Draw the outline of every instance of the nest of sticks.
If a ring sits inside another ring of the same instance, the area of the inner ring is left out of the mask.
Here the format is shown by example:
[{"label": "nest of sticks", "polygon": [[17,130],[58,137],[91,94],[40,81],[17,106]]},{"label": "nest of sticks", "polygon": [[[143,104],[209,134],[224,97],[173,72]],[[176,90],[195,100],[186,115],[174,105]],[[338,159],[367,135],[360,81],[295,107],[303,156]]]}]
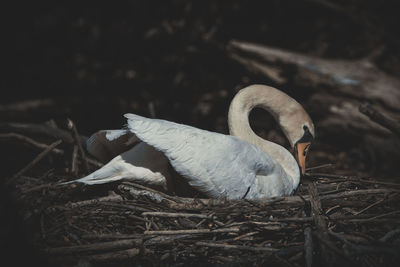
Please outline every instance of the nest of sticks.
[{"label": "nest of sticks", "polygon": [[[71,123],[72,140],[58,134],[59,140],[49,145],[40,142],[20,133],[7,133],[9,137],[42,149],[36,158],[7,181],[22,207],[21,212],[26,221],[30,221],[36,234],[34,240],[40,252],[49,263],[64,266],[74,265],[78,262],[99,265],[163,265],[172,266],[192,264],[231,265],[235,266],[245,264],[283,266],[319,266],[323,264],[334,266],[341,264],[355,266],[396,266],[400,253],[400,183],[363,178],[311,172],[304,178],[293,196],[265,199],[260,201],[187,198],[172,196],[145,186],[126,181],[97,186],[67,185],[56,185],[59,180],[71,180],[84,173],[99,167],[98,163],[84,155],[79,134]],[[41,171],[40,165],[49,165],[48,159],[54,160],[51,171]],[[61,167],[54,162],[64,161]],[[65,168],[65,164],[69,164],[72,168]]]}]

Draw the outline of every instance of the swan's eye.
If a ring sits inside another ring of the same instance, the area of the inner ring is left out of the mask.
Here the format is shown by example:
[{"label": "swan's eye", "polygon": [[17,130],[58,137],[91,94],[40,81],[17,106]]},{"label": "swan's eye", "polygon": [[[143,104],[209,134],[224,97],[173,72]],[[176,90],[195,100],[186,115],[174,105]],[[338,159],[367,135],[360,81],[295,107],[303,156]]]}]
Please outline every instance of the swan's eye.
[{"label": "swan's eye", "polygon": [[310,147],[311,144],[309,144],[304,148],[303,155],[304,156],[306,156]]}]

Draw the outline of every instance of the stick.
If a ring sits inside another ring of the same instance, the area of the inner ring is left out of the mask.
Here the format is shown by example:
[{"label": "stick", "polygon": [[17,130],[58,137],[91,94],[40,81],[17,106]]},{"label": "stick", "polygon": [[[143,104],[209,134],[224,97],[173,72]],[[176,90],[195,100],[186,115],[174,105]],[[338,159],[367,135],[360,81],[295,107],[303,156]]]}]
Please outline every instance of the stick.
[{"label": "stick", "polygon": [[138,239],[142,237],[143,237],[143,235],[135,234],[123,234],[115,233],[111,233],[109,234],[85,234],[80,237],[83,239],[95,240],[110,239]]},{"label": "stick", "polygon": [[66,207],[67,206],[71,208],[75,208],[80,207],[91,205],[103,202],[122,202],[123,200],[123,199],[120,195],[113,193],[111,193],[111,194],[107,196],[94,199],[92,199],[76,202],[71,203],[67,203]]},{"label": "stick", "polygon": [[[40,149],[44,149],[48,148],[49,145],[35,141],[35,140],[21,134],[15,133],[8,133],[4,134],[0,134],[0,138],[4,138],[15,139],[22,141]],[[51,151],[54,153],[59,155],[63,155],[64,153],[64,151],[60,149],[55,148]]]},{"label": "stick", "polygon": [[21,170],[8,180],[8,183],[10,183],[21,176],[22,175],[33,167],[42,159],[47,155],[57,146],[63,142],[61,140],[57,140],[57,141],[51,144],[27,165]]},{"label": "stick", "polygon": [[376,110],[371,106],[369,104],[359,105],[359,111],[367,116],[373,121],[384,127],[388,129],[398,136],[400,137],[400,124],[397,122],[389,118]]},{"label": "stick", "polygon": [[185,234],[180,234],[178,235],[170,235],[156,236],[152,238],[146,240],[143,244],[144,246],[159,245],[163,245],[170,244],[177,240],[183,239],[187,239],[196,238],[196,236],[195,235]]},{"label": "stick", "polygon": [[171,230],[151,231],[145,231],[144,234],[147,235],[169,235],[188,234],[204,234],[221,233],[234,232],[238,232],[241,230],[237,227],[233,227],[229,228],[225,228],[217,229],[210,230],[212,229],[199,229],[179,230]]},{"label": "stick", "polygon": [[85,154],[84,149],[83,151],[82,145],[79,139],[80,139],[80,137],[79,135],[76,127],[72,120],[68,119],[68,127],[72,132],[72,133],[75,143],[78,147],[80,154],[82,160],[84,164],[85,172],[88,173],[89,169],[87,160]]},{"label": "stick", "polygon": [[127,240],[122,240],[107,242],[103,242],[91,244],[74,246],[61,247],[53,248],[49,248],[45,250],[46,253],[51,254],[63,255],[79,253],[95,252],[104,251],[127,248],[131,247],[138,246],[142,243],[142,239],[129,239]]},{"label": "stick", "polygon": [[318,166],[306,168],[306,171],[314,170],[317,169],[331,167],[335,165],[331,163],[327,163],[329,164],[323,164]]},{"label": "stick", "polygon": [[202,242],[200,241],[195,243],[196,245],[201,246],[213,247],[226,249],[230,250],[233,249],[244,250],[262,252],[276,252],[280,250],[275,248],[259,247],[246,246],[238,245],[233,245],[216,243],[206,242]]},{"label": "stick", "polygon": [[78,159],[77,160],[78,152],[78,146],[76,145],[74,145],[73,148],[71,164],[71,172],[75,177],[77,176],[79,172]]},{"label": "stick", "polygon": [[313,249],[312,234],[311,227],[306,227],[304,231],[305,240],[304,247],[304,255],[307,267],[312,267],[313,255]]},{"label": "stick", "polygon": [[240,240],[244,238],[252,236],[259,233],[258,231],[254,232],[250,232],[236,237],[232,240],[238,241],[236,240]]},{"label": "stick", "polygon": [[378,215],[370,218],[362,219],[351,219],[348,221],[353,222],[370,222],[376,220],[376,219],[384,217],[395,214],[400,213],[400,210],[396,210],[388,213]]},{"label": "stick", "polygon": [[[310,183],[308,188],[310,195],[310,200],[312,212],[312,216],[317,229],[316,235],[324,239],[326,243],[330,244],[328,232],[326,218],[322,215],[324,214],[322,208],[321,201],[319,197],[317,188],[315,183]],[[328,265],[333,265],[333,256],[330,252],[327,246],[324,244],[321,248],[322,256],[325,260]],[[329,247],[335,247],[332,243]]]},{"label": "stick", "polygon": [[376,202],[357,212],[353,215],[358,215],[371,208],[383,202],[385,199],[381,199]]},{"label": "stick", "polygon": [[319,173],[309,173],[306,175],[313,177],[317,177],[317,178],[321,177],[330,178],[334,178],[347,181],[350,182],[356,182],[374,184],[379,184],[393,186],[400,186],[400,183],[395,183],[385,182],[374,180],[366,180],[362,178],[356,179],[354,177],[348,176],[331,174]]},{"label": "stick", "polygon": [[211,215],[198,214],[186,213],[176,213],[158,212],[143,212],[142,215],[143,216],[163,217],[176,218],[180,217],[191,218],[198,218],[207,219],[211,219],[214,217]]}]

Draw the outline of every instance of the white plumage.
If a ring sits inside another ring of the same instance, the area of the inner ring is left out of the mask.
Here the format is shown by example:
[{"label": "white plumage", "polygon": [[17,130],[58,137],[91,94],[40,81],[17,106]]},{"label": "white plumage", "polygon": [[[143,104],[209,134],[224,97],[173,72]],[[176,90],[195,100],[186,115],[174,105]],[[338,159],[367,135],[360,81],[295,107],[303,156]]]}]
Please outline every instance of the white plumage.
[{"label": "white plumage", "polygon": [[269,195],[274,196],[291,193],[294,188],[290,186],[289,179],[279,164],[259,148],[235,137],[207,131],[188,126],[162,120],[149,119],[133,114],[124,115],[128,120],[128,128],[140,139],[165,154],[176,171],[188,180],[190,185],[202,192],[213,197],[223,197],[235,199],[244,197],[248,189],[247,197],[256,198],[262,195]]},{"label": "white plumage", "polygon": [[[232,102],[229,113],[230,133],[236,136],[225,135],[163,120],[151,119],[132,114],[126,114],[127,122],[127,129],[102,132],[101,138],[92,136],[89,142],[89,151],[98,156],[106,154],[108,149],[98,152],[95,147],[107,147],[114,142],[114,153],[124,152],[117,156],[100,169],[89,175],[75,181],[90,184],[104,183],[122,179],[129,179],[139,182],[167,187],[167,180],[171,178],[171,173],[168,167],[168,160],[176,172],[187,180],[189,185],[208,196],[217,198],[238,199],[242,198],[251,199],[288,195],[292,193],[298,186],[300,174],[296,160],[285,148],[262,139],[253,133],[248,122],[248,114],[253,107],[260,106],[268,109],[281,124],[284,132],[295,148],[298,143],[309,143],[314,133],[313,125],[307,114],[298,103],[285,94],[273,88],[260,85],[254,85],[240,91]],[[131,148],[127,144],[127,139],[144,141]],[[298,154],[305,156],[308,146]],[[286,106],[279,105],[276,101],[284,102]],[[122,151],[116,151],[116,146]]]}]

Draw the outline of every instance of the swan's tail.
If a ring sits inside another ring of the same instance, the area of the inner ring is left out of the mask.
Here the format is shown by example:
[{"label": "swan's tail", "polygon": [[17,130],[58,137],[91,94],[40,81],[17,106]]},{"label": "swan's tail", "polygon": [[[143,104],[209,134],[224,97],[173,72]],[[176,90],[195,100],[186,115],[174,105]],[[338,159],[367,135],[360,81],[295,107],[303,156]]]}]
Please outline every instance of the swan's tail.
[{"label": "swan's tail", "polygon": [[89,185],[102,184],[116,181],[121,180],[125,178],[119,171],[117,167],[116,169],[112,164],[108,164],[94,172],[82,178],[66,182],[60,183],[60,185],[64,185],[74,183],[81,183]]}]

